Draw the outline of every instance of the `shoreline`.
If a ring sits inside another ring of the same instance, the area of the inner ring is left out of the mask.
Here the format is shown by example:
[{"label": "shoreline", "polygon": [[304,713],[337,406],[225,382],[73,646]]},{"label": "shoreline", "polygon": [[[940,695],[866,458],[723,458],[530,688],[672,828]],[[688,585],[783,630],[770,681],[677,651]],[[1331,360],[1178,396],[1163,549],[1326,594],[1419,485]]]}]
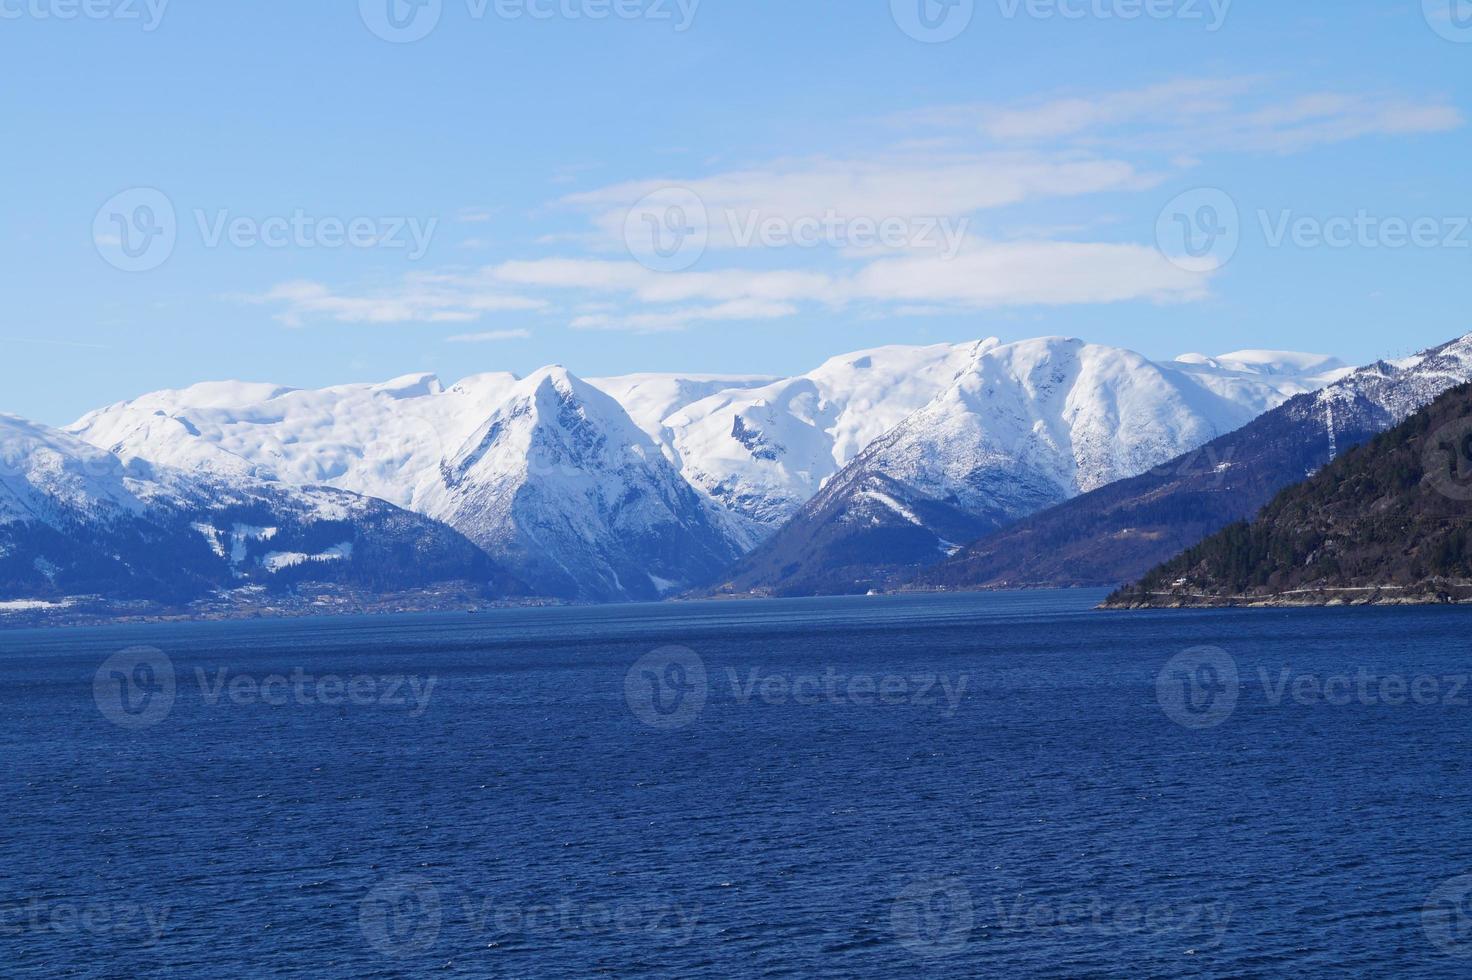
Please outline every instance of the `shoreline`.
[{"label": "shoreline", "polygon": [[1280,593],[1220,596],[1203,594],[1153,593],[1116,600],[1107,600],[1096,608],[1101,611],[1128,611],[1158,609],[1296,608],[1340,608],[1350,606],[1416,606],[1472,604],[1472,586],[1453,586],[1454,592],[1443,587],[1401,586],[1373,586],[1292,590]]}]

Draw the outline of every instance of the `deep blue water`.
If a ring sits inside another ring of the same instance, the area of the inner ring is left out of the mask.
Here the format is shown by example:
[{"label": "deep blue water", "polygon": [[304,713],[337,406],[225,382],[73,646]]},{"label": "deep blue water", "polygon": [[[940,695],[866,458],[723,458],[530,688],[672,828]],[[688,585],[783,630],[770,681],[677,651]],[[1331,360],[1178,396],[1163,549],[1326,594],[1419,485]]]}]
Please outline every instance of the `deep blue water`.
[{"label": "deep blue water", "polygon": [[503,611],[478,615],[141,626],[0,633],[0,800],[0,974],[26,976],[1029,976],[1472,976],[1472,926],[1463,925],[1472,872],[1472,695],[1457,680],[1472,671],[1471,612],[1455,609],[1090,613],[1096,592]]}]

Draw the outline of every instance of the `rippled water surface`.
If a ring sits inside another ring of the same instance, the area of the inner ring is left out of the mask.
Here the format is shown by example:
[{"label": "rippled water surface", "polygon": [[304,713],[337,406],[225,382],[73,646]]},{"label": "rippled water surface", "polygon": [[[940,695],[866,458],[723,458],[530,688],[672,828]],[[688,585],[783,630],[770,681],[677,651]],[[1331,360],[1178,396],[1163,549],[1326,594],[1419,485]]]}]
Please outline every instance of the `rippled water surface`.
[{"label": "rippled water surface", "polygon": [[1458,608],[1095,614],[1096,592],[503,611],[477,615],[172,625],[0,633],[0,799],[0,974],[30,976],[942,976],[1472,976],[1472,901],[1472,737],[1470,612]]}]

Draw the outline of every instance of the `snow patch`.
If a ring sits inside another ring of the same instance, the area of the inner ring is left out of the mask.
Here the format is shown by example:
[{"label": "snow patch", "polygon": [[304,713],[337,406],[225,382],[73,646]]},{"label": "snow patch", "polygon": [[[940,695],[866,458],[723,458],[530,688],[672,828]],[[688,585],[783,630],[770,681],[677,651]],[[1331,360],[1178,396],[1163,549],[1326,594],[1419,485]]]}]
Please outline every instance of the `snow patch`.
[{"label": "snow patch", "polygon": [[353,553],[353,542],[343,542],[315,555],[296,552],[271,552],[264,556],[261,563],[264,568],[273,573],[288,568],[312,562],[323,562],[342,561],[350,559]]}]

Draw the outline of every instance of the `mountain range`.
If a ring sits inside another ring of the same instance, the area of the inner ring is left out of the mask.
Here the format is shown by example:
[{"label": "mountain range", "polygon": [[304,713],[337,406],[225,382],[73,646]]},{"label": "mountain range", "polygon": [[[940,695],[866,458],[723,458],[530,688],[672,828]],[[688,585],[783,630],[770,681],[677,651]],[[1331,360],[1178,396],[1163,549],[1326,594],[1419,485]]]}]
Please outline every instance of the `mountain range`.
[{"label": "mountain range", "polygon": [[1462,384],[1394,428],[1346,452],[1307,480],[1281,491],[1252,521],[1233,524],[1151,571],[1136,584],[1119,590],[1105,604],[1109,607],[1349,604],[1472,601],[1472,548],[1467,520],[1472,507],[1472,386]]},{"label": "mountain range", "polygon": [[311,585],[332,586],[369,595],[420,588],[448,581],[466,583],[470,594],[491,598],[520,593],[524,588],[466,538],[443,524],[370,497],[324,487],[297,487],[237,474],[230,478],[120,458],[66,433],[11,416],[0,416],[0,598],[9,609],[60,605],[88,598],[181,605],[211,595],[231,596],[234,605],[249,605],[262,596]]},{"label": "mountain range", "polygon": [[[650,600],[680,594],[715,581],[737,582],[758,593],[787,589],[781,575],[724,574],[741,556],[781,541],[802,543],[803,529],[823,525],[816,563],[904,567],[937,560],[999,524],[1160,463],[1344,373],[1340,362],[1322,356],[1255,352],[1154,363],[1131,352],[1058,337],[1009,344],[990,339],[959,344],[877,348],[836,358],[795,378],[645,375],[584,380],[557,366],[520,378],[508,373],[478,374],[447,387],[430,374],[315,390],[242,382],[218,382],[153,393],[92,412],[67,429],[68,434],[117,458],[119,465],[187,474],[204,484],[267,486],[317,493],[332,490],[377,501],[452,529],[483,551],[499,572],[534,595],[574,601]],[[873,574],[842,572],[841,592]],[[801,588],[824,592],[830,585],[798,576]]]},{"label": "mountain range", "polygon": [[1314,393],[1298,396],[1235,431],[1135,476],[1094,490],[980,539],[951,559],[917,576],[913,583],[922,588],[994,588],[1114,586],[1131,581],[1225,526],[1251,517],[1279,491],[1310,476],[1345,451],[1399,423],[1449,389],[1472,380],[1472,334],[1409,357],[1367,365]]},{"label": "mountain range", "polygon": [[935,398],[878,438],[832,478],[792,520],[739,563],[717,588],[723,593],[797,595],[858,592],[889,587],[961,550],[966,543],[1037,511],[1146,470],[1239,427],[1291,395],[1317,387],[1342,373],[1342,364],[1329,358],[1252,352],[1212,359],[1197,355],[1158,365],[1132,352],[1065,338],[1045,338],[1004,345],[988,342],[971,349],[969,362]]}]

